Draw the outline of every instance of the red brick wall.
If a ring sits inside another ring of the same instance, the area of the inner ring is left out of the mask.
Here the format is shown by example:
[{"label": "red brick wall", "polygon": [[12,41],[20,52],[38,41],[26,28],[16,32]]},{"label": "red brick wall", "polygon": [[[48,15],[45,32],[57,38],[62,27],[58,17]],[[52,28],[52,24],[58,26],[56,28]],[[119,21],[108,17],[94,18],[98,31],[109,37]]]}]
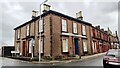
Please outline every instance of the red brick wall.
[{"label": "red brick wall", "polygon": [[61,17],[55,15],[51,15],[51,25],[50,23],[51,27],[51,28],[50,32],[51,30],[52,41],[51,39],[52,43],[52,56],[60,56],[62,52],[61,51]]}]

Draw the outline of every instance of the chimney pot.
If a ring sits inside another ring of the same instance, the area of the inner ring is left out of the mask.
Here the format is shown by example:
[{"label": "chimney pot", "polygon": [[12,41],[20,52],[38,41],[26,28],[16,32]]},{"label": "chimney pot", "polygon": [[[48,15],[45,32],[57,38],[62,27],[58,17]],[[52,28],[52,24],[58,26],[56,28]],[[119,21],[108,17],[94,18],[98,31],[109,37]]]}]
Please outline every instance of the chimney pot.
[{"label": "chimney pot", "polygon": [[43,4],[44,9],[43,7],[43,13],[47,12],[48,11],[49,11],[51,6],[47,4]]},{"label": "chimney pot", "polygon": [[82,13],[82,11],[80,11],[77,13],[76,14],[77,19],[82,20],[83,20]]},{"label": "chimney pot", "polygon": [[104,31],[103,27],[101,30]]},{"label": "chimney pot", "polygon": [[98,25],[99,30],[100,28],[100,26]]},{"label": "chimney pot", "polygon": [[33,10],[32,13],[32,19],[36,18],[37,16],[37,11]]}]

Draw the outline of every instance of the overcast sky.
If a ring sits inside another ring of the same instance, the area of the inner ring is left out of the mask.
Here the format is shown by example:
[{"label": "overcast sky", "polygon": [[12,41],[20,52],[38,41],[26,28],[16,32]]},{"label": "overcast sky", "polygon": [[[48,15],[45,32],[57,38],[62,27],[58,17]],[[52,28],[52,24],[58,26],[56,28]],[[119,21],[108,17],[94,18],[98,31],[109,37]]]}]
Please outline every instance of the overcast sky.
[{"label": "overcast sky", "polygon": [[[63,1],[65,0],[56,0],[58,1],[53,0],[49,0],[48,3],[50,6],[51,4],[51,10],[57,11],[64,14],[71,16],[75,18],[76,16],[75,14],[80,11],[83,11],[83,20],[89,22],[94,25],[94,26],[99,25],[106,30],[109,26],[113,33],[117,30],[118,32],[118,0],[109,0],[105,2],[104,0],[98,0],[97,2],[92,0],[83,0],[85,1],[78,0],[69,0]],[[19,1],[15,0],[11,1],[7,0],[2,0],[2,2],[0,2],[0,33],[0,42],[3,42],[8,44],[9,45],[14,45],[14,31],[13,29],[21,24],[22,24],[30,20],[31,18],[32,10],[39,10],[39,4],[44,1],[43,0],[39,0],[23,1],[24,0]]]}]

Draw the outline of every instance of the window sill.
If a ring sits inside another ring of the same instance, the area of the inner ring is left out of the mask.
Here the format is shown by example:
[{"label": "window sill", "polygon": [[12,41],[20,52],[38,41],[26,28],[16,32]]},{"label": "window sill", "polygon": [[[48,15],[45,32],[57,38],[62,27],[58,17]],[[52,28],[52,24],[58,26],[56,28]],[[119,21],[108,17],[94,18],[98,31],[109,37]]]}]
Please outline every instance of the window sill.
[{"label": "window sill", "polygon": [[69,54],[69,52],[62,52],[62,54]]}]

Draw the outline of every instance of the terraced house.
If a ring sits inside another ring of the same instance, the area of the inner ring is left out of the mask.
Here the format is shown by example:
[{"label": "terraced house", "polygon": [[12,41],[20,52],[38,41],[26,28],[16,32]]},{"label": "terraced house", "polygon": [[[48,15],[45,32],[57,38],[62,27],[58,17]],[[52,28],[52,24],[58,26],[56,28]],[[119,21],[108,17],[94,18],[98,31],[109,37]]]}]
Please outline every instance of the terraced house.
[{"label": "terraced house", "polygon": [[92,44],[93,54],[97,53],[106,52],[108,49],[109,51],[110,46],[108,36],[109,38],[108,32],[103,29],[100,28],[100,26],[93,27],[92,25],[92,33],[91,31],[92,35],[91,33],[92,37]]},{"label": "terraced house", "polygon": [[[33,11],[33,15],[31,20],[15,28],[14,27],[15,33],[15,39],[14,43],[17,53],[18,51],[19,56],[30,57],[32,54],[34,57],[38,57],[39,53],[39,48],[40,44],[42,44],[41,47],[41,53],[42,57],[49,56],[53,57],[54,58],[60,56],[66,57],[71,56],[76,56],[80,57],[82,55],[90,55],[90,54],[102,52],[102,50],[97,50],[98,48],[103,49],[99,47],[101,46],[96,44],[98,44],[102,42],[102,39],[105,40],[108,45],[108,38],[107,33],[106,33],[103,31],[98,29],[99,28],[94,28],[90,23],[83,21],[82,13],[81,11],[77,13],[76,14],[76,18],[71,17],[67,15],[51,10],[47,10],[49,11],[44,10],[43,14],[41,15],[42,19],[39,23],[40,17],[41,16],[36,16],[36,11]],[[42,40],[39,39],[39,32],[43,33],[42,34],[41,38]],[[99,36],[101,36],[99,37],[94,37],[94,35]],[[101,31],[101,35],[98,34],[100,34],[99,32]],[[94,31],[98,31],[96,32],[94,34]],[[93,31],[93,33],[90,32]],[[40,42],[38,41],[41,41],[41,43]],[[101,37],[102,36],[102,38]]]}]

